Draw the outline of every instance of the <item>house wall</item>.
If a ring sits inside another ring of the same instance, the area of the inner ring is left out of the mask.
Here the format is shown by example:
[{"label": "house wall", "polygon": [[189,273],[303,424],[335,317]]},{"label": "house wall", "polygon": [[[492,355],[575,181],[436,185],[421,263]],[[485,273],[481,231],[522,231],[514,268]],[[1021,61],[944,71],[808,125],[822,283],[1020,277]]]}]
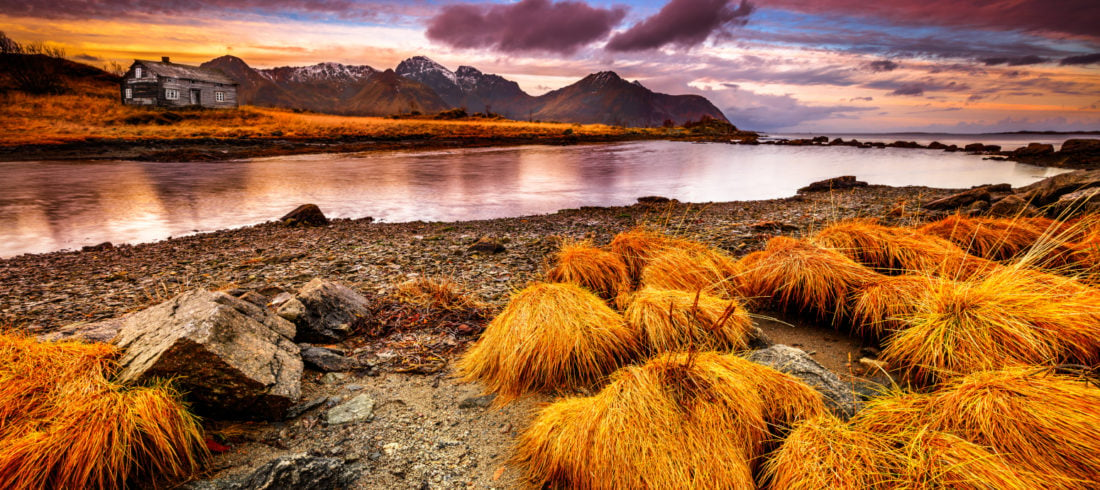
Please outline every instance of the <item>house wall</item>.
[{"label": "house wall", "polygon": [[[236,90],[234,86],[192,80],[165,78],[161,77],[157,94],[157,104],[164,107],[184,107],[191,106],[190,91],[194,89],[200,91],[199,105],[203,107],[218,108],[237,108]],[[174,89],[179,91],[179,98],[175,100],[170,100],[166,98],[167,89]],[[219,90],[225,94],[223,102],[216,102],[216,94]]]},{"label": "house wall", "polygon": [[[142,78],[136,78],[136,69],[140,64],[134,63],[124,76],[120,85],[120,97],[123,103],[129,105],[153,105],[161,107],[191,107],[190,90],[195,89],[200,91],[200,100],[198,106],[214,108],[238,108],[238,102],[236,86],[200,81],[162,77],[155,75],[146,68],[142,66]],[[179,98],[174,100],[166,99],[166,89],[174,89],[179,91]],[[219,90],[225,94],[222,102],[216,101],[216,94]],[[133,96],[127,100],[125,92],[127,88],[131,89]]]}]

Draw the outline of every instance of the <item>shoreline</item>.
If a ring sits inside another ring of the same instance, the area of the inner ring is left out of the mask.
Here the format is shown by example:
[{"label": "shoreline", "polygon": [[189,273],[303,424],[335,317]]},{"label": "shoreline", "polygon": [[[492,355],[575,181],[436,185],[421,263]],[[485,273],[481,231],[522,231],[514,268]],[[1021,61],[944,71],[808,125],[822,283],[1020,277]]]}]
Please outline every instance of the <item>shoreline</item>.
[{"label": "shoreline", "polygon": [[[710,203],[640,203],[628,206],[569,208],[550,214],[473,221],[380,223],[367,219],[335,219],[327,226],[306,228],[286,226],[276,221],[173,238],[155,242],[21,255],[0,260],[0,283],[12,286],[0,300],[0,324],[43,333],[74,322],[95,322],[148,306],[189,289],[260,289],[271,286],[293,291],[316,276],[344,281],[360,290],[384,294],[396,284],[418,275],[442,275],[467,285],[491,303],[500,305],[510,290],[536,278],[561,239],[588,239],[605,244],[613,234],[642,224],[712,244],[740,256],[758,248],[772,235],[808,233],[838,219],[873,216],[903,223],[933,214],[919,209],[919,205],[960,191],[956,189],[871,186],[831,192],[799,194],[783,199]],[[484,236],[501,242],[507,250],[499,254],[472,254],[467,247]]]},{"label": "shoreline", "polygon": [[[79,161],[120,160],[155,162],[211,162],[298,155],[372,152],[377,151],[427,151],[453,149],[540,145],[557,146],[587,144],[604,144],[637,141],[668,141],[701,142],[747,145],[802,146],[846,146],[867,149],[896,148],[938,150],[983,155],[985,159],[1014,162],[1038,166],[1079,169],[1100,168],[1100,139],[1072,140],[1089,142],[1087,148],[1074,150],[1054,149],[1053,145],[1033,143],[1014,149],[1003,149],[999,146],[974,143],[962,147],[935,142],[925,145],[912,141],[870,141],[846,140],[823,135],[800,139],[772,138],[757,132],[743,131],[722,135],[704,134],[656,134],[637,129],[625,128],[623,132],[611,134],[536,134],[511,137],[492,136],[482,137],[439,137],[429,134],[410,137],[360,136],[284,138],[168,138],[116,139],[90,138],[80,141],[23,145],[0,145],[0,163],[45,160]],[[1050,133],[1011,133],[1041,135]]]},{"label": "shoreline", "polygon": [[729,142],[736,138],[753,138],[756,133],[740,132],[719,138],[714,136],[685,134],[681,136],[647,134],[640,132],[615,134],[575,134],[535,135],[511,137],[457,138],[439,137],[429,134],[418,137],[387,138],[378,136],[323,138],[237,138],[103,139],[93,138],[77,142],[0,146],[0,162],[20,162],[42,160],[89,161],[102,160],[123,160],[157,162],[209,162],[309,154],[352,153],[405,150],[414,151],[535,145],[561,146],[587,144],[602,144],[638,141]]}]

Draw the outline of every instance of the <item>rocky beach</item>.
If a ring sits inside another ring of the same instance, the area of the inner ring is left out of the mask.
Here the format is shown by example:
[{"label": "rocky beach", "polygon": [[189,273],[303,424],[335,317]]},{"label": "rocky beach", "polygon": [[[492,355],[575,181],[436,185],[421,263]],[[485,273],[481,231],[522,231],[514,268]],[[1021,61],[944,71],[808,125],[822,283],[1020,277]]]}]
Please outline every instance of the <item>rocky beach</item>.
[{"label": "rocky beach", "polygon": [[[322,361],[306,361],[299,402],[286,420],[273,422],[208,421],[208,431],[217,437],[217,453],[204,482],[194,488],[241,488],[243,477],[268,478],[272,471],[306,472],[313,479],[346,478],[356,488],[505,488],[517,484],[518,473],[506,464],[514,437],[546,397],[528,398],[501,408],[493,406],[478,385],[456,381],[449,365],[513,291],[543,276],[550,255],[563,240],[590,240],[600,245],[619,232],[643,225],[712,245],[740,256],[759,249],[773,235],[804,236],[830,223],[849,218],[878,218],[888,223],[908,224],[947,212],[922,210],[921,205],[955,194],[952,190],[858,185],[852,178],[821,185],[832,192],[807,192],[782,200],[687,204],[651,196],[627,207],[567,209],[548,215],[453,223],[376,223],[369,220],[335,220],[320,226],[288,226],[281,221],[136,245],[100,245],[83,250],[19,256],[0,261],[0,281],[9,287],[0,304],[3,324],[55,339],[75,335],[107,340],[119,330],[118,318],[193,290],[217,290],[273,309],[313,279],[340,282],[377,304],[391,303],[398,284],[420,277],[441,277],[455,282],[488,304],[489,314],[462,324],[438,323],[402,329],[377,337],[350,336],[346,342],[313,346],[353,364],[333,366]],[[875,349],[824,324],[759,311],[755,321],[772,341],[801,348],[849,383],[867,367],[853,361],[874,355]],[[326,418],[349,403],[361,405],[349,422],[332,424]],[[278,458],[289,458],[275,466],[265,464]]]}]

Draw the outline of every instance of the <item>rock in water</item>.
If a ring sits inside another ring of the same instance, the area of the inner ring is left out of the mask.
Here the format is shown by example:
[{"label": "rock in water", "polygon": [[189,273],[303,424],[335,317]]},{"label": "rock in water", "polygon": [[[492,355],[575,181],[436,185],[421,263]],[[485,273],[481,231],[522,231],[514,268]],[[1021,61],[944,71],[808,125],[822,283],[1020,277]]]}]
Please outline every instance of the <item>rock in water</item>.
[{"label": "rock in water", "polygon": [[767,348],[751,352],[746,358],[751,361],[768,366],[781,372],[793,375],[818,391],[822,394],[826,403],[836,415],[846,420],[857,413],[861,407],[861,403],[853,391],[833,373],[818,363],[802,350],[781,344],[777,344]]},{"label": "rock in water", "polygon": [[818,192],[826,192],[832,190],[840,190],[868,186],[867,182],[858,181],[855,176],[841,176],[811,183],[810,185],[798,189],[797,193]]},{"label": "rock in water", "polygon": [[322,226],[327,225],[329,221],[315,204],[303,204],[281,218],[280,221],[289,226]]},{"label": "rock in water", "polygon": [[223,293],[199,290],[185,293],[173,299],[133,314],[126,318],[115,342],[123,351],[117,377],[120,382],[140,382],[156,378],[171,379],[185,392],[199,413],[221,417],[273,419],[282,418],[288,408],[299,400],[302,367],[298,346],[291,340],[295,333],[294,325],[254,305]]},{"label": "rock in water", "polygon": [[363,466],[355,464],[348,464],[339,458],[311,456],[303,453],[278,458],[268,462],[250,474],[237,477],[191,483],[182,487],[191,490],[339,490],[351,487],[363,471]]},{"label": "rock in water", "polygon": [[296,341],[314,343],[334,343],[344,340],[358,322],[369,321],[371,317],[371,304],[368,299],[351,289],[338,283],[315,278],[300,289],[294,298],[284,303],[278,310],[278,315],[294,323],[297,327]]}]

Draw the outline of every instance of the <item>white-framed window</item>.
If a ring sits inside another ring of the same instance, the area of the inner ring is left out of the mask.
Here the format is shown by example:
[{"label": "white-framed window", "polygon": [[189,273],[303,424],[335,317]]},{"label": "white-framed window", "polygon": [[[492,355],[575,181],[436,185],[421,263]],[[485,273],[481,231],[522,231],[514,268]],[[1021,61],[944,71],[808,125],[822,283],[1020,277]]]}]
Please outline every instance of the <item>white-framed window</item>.
[{"label": "white-framed window", "polygon": [[216,91],[215,94],[215,98],[216,102],[224,102],[225,100],[225,93],[221,91]]},{"label": "white-framed window", "polygon": [[125,91],[125,98],[127,99],[131,99],[133,94],[132,88],[126,88]]},{"label": "white-framed window", "polygon": [[180,95],[178,89],[165,89],[165,98],[168,100],[178,100]]},{"label": "white-framed window", "polygon": [[135,68],[135,78],[142,78],[142,66],[141,68],[140,66]]}]

